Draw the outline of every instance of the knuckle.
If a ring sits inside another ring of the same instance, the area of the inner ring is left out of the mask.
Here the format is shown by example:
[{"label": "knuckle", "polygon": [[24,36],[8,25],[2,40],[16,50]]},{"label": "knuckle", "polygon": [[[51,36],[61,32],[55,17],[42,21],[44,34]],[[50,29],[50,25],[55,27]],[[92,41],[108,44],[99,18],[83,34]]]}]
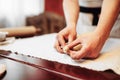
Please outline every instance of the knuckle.
[{"label": "knuckle", "polygon": [[86,52],[89,51],[90,47],[89,48],[88,46],[84,48]]},{"label": "knuckle", "polygon": [[81,58],[77,55],[74,55],[72,54],[70,55],[72,59],[77,60]]},{"label": "knuckle", "polygon": [[75,60],[79,60],[80,58],[81,57],[77,56],[76,55]]},{"label": "knuckle", "polygon": [[75,60],[76,58],[73,56],[70,57]]},{"label": "knuckle", "polygon": [[89,45],[85,47],[85,51],[91,53],[92,51],[92,47]]},{"label": "knuckle", "polygon": [[92,59],[94,59],[98,57],[99,55],[95,53],[92,53],[87,56],[88,57]]},{"label": "knuckle", "polygon": [[97,58],[98,56],[99,55],[95,54],[91,57],[93,58]]}]

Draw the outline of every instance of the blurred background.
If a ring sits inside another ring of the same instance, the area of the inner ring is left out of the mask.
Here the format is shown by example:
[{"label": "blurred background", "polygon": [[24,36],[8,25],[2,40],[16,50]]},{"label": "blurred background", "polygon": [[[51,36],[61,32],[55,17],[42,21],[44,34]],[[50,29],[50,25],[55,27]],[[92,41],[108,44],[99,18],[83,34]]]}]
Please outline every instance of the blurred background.
[{"label": "blurred background", "polygon": [[0,28],[10,28],[17,27],[30,26],[32,25],[36,27],[36,28],[40,28],[41,29],[41,33],[39,34],[44,34],[49,33],[58,32],[65,27],[65,22],[62,6],[62,0],[0,0]]}]

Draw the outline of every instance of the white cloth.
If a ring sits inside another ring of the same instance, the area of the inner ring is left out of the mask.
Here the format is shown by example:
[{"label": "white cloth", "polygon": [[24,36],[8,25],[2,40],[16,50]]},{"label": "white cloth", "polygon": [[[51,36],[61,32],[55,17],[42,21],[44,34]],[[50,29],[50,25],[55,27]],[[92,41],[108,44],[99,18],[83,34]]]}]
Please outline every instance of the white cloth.
[{"label": "white cloth", "polygon": [[[27,55],[29,55],[45,59],[53,61],[56,61],[61,63],[68,64],[76,66],[79,66],[95,70],[100,71],[102,71],[110,69],[117,73],[118,74],[120,74],[120,58],[119,58],[120,56],[120,39],[114,38],[109,38],[106,43],[101,52],[101,56],[98,58],[94,60],[82,60],[82,59],[78,61],[76,61],[72,60],[69,56],[65,54],[61,54],[56,51],[53,46],[54,46],[54,43],[56,38],[56,34],[47,34],[49,35],[38,36],[30,38],[21,39],[17,39],[15,42],[8,45],[4,45],[0,46],[0,49],[9,50],[13,51],[11,52],[16,52],[21,53]],[[114,49],[114,50],[112,53],[111,50],[112,50]],[[118,47],[119,49],[117,49]]]},{"label": "white cloth", "polygon": [[[93,31],[96,27],[97,26],[92,26],[93,16],[91,13],[84,13],[80,12],[79,15],[77,27],[77,33],[80,34],[85,33],[83,32],[88,32]],[[103,0],[79,0],[79,5],[85,7],[93,7],[91,8],[97,7],[101,7],[102,5]],[[119,37],[120,39],[120,15],[119,15],[114,25],[110,34],[110,37]]]}]

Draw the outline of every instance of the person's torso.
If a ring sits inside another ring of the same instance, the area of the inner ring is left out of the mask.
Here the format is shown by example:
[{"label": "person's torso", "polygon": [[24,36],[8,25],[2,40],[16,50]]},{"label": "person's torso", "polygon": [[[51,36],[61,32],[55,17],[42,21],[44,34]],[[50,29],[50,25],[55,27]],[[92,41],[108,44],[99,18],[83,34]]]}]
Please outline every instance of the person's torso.
[{"label": "person's torso", "polygon": [[[93,22],[94,17],[95,17],[92,13],[88,13],[80,12],[80,14],[78,22],[78,27],[79,25],[92,26],[92,29],[96,28],[94,27],[96,26],[92,24]],[[79,5],[86,8],[101,8],[102,6],[103,0],[79,0]],[[113,27],[111,32],[110,36],[115,37],[119,37],[120,39],[120,15],[119,15],[116,21],[116,22]],[[80,30],[82,29],[80,28],[79,28]],[[88,28],[83,28],[86,29]]]}]

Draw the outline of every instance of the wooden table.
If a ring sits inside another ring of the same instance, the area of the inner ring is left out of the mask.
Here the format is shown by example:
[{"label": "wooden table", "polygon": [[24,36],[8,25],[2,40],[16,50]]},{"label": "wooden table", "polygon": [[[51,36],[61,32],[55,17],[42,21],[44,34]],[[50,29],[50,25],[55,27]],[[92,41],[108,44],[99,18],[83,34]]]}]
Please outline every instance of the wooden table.
[{"label": "wooden table", "polygon": [[38,58],[32,57],[33,56],[28,56],[16,53],[12,53],[9,51],[0,51],[0,55],[1,53],[4,54],[6,56],[8,56],[8,58],[3,56],[0,56],[0,63],[5,64],[6,64],[7,68],[6,72],[0,77],[0,79],[5,80],[77,80],[75,79],[80,80],[82,79],[87,80],[120,80],[120,75],[118,75],[109,70],[108,71],[100,72],[87,69],[75,66],[68,65],[59,63],[58,62],[50,61]]}]

